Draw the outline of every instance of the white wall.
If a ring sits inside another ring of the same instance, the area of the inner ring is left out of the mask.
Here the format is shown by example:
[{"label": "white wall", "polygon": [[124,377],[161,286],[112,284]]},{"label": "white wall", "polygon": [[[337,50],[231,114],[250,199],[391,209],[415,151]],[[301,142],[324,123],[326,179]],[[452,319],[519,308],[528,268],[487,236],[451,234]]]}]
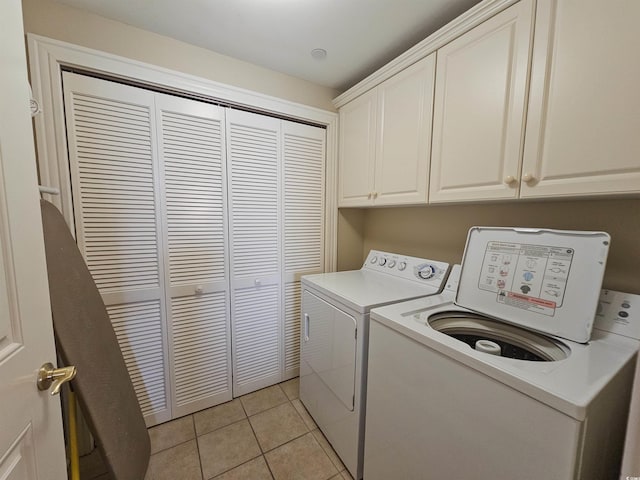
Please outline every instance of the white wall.
[{"label": "white wall", "polygon": [[330,111],[336,111],[331,101],[339,92],[333,89],[320,86],[304,80],[270,70],[173,39],[140,29],[49,0],[22,0],[25,33],[32,33],[136,60],[280,98]]},{"label": "white wall", "polygon": [[[640,199],[636,198],[608,199],[560,200],[531,202],[523,201],[508,201],[485,204],[440,205],[436,206],[369,209],[365,211],[362,226],[362,249],[360,263],[371,248],[436,259],[452,263],[460,263],[468,229],[473,225],[539,227],[573,230],[592,230],[608,232],[612,236],[603,287],[640,295],[640,253],[639,249],[640,227]],[[343,258],[343,242],[338,242],[338,258]],[[350,238],[360,240],[357,235],[351,234]]]}]

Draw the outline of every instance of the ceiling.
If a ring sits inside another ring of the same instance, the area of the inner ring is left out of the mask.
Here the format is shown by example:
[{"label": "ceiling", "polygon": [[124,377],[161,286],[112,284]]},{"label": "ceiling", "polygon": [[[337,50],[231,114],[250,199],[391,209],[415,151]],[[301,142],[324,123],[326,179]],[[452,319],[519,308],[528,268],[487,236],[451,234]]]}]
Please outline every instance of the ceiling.
[{"label": "ceiling", "polygon": [[[344,91],[460,14],[477,4],[478,0],[133,0],[56,0],[60,3],[90,11],[102,16],[290,75],[321,85]],[[327,53],[324,59],[316,59],[311,56],[312,49],[324,49]]]}]

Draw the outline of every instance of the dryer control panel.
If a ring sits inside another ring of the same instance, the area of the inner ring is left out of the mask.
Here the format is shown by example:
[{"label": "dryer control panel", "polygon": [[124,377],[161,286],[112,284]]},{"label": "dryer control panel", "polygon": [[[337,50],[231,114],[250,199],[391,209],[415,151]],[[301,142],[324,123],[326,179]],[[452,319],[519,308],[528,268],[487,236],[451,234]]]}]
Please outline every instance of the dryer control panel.
[{"label": "dryer control panel", "polygon": [[421,258],[391,253],[374,250],[371,250],[363,265],[364,269],[390,274],[396,277],[427,284],[441,286],[446,278],[449,265],[448,263]]},{"label": "dryer control panel", "polygon": [[594,324],[594,328],[613,333],[640,340],[640,295],[633,294],[610,290],[603,289],[600,295]]}]

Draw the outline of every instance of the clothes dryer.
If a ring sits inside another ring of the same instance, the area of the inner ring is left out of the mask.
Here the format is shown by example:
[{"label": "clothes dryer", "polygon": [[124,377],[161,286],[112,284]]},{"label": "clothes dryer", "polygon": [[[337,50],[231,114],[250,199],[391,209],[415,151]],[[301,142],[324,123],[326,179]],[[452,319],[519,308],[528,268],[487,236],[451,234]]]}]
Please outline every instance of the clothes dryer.
[{"label": "clothes dryer", "polygon": [[448,272],[448,263],[372,250],[360,270],[302,276],[302,311],[300,381],[300,399],[355,480],[362,478],[362,462],[364,447],[364,428],[369,320],[370,308],[435,294],[441,291]]},{"label": "clothes dryer", "polygon": [[598,232],[569,232],[483,228],[470,231],[461,269],[454,268],[443,294],[375,309],[371,313],[364,475],[366,479],[411,478],[438,480],[445,478],[488,478],[608,480],[618,479],[635,359],[640,337],[640,297],[600,290],[610,237]]}]

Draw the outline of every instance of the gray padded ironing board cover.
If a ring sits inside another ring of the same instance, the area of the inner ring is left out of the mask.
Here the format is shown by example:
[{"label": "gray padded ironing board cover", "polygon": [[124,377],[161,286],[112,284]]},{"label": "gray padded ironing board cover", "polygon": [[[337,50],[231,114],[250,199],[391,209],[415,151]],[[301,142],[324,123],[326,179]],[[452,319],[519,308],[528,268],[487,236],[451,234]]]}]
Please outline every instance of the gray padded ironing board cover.
[{"label": "gray padded ironing board cover", "polygon": [[76,365],[78,374],[72,383],[84,414],[108,469],[116,480],[141,480],[145,478],[150,456],[150,442],[146,426],[116,336],[99,292],[62,215],[52,203],[41,200],[46,257],[55,337],[59,355],[66,365]]}]

